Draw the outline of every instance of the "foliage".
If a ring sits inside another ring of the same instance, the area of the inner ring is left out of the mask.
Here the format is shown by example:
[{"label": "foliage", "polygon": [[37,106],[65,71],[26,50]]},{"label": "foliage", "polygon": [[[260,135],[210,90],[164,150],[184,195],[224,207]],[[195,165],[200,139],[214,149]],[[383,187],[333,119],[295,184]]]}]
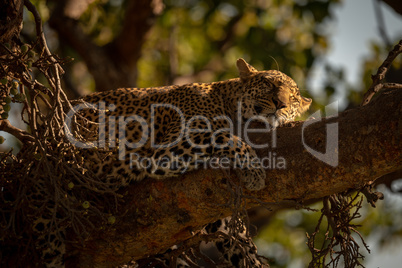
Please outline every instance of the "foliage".
[{"label": "foliage", "polygon": [[[144,45],[141,58],[138,63],[139,74],[137,84],[141,87],[156,86],[177,83],[217,81],[237,76],[234,62],[238,57],[243,57],[259,69],[278,69],[292,76],[304,90],[312,67],[326,52],[330,46],[331,33],[325,31],[325,27],[333,21],[331,10],[339,4],[340,0],[257,1],[183,0],[179,1],[167,0],[163,14],[157,20]],[[305,264],[306,251],[304,231],[313,232],[312,227],[318,220],[319,214],[306,211],[283,212],[275,218],[269,228],[261,233],[260,239],[271,242],[270,254],[277,261],[270,266],[277,267],[287,267],[292,261],[289,256],[302,259]],[[79,20],[84,29],[98,45],[106,45],[118,34],[128,1],[116,0],[112,1],[96,0]],[[65,77],[67,83],[78,84],[85,80],[85,86],[95,90],[95,86],[79,56],[54,36],[48,35],[50,45],[57,54],[74,57],[75,61],[66,65],[70,75]],[[371,84],[370,76],[379,65],[388,49],[380,43],[372,43],[372,56],[368,57],[362,67],[362,88],[355,89],[348,86],[348,100],[351,106],[360,103],[361,91]],[[327,98],[316,104],[316,108],[326,103],[336,90],[336,85],[344,82],[343,70],[327,65],[325,72],[327,77],[323,89]],[[369,234],[372,228],[366,223],[372,222],[395,229],[395,225],[390,219],[391,212],[381,217],[368,208],[362,233]],[[31,44],[35,34],[31,16],[26,16],[23,38]],[[52,11],[52,2],[47,5],[41,0],[35,2],[45,22]],[[14,94],[4,96],[2,105],[7,113],[9,98],[14,102],[25,102],[18,91]],[[29,70],[29,74],[47,86],[47,82],[42,75],[35,71]],[[283,250],[272,250],[273,245],[291,252],[281,256]],[[71,192],[70,185],[63,185],[63,194]],[[30,68],[27,56],[22,62],[23,68]],[[36,162],[43,162],[45,152],[41,152]],[[3,84],[12,88],[14,84],[10,80]],[[81,204],[83,200],[78,200],[75,204]],[[31,182],[35,182],[35,177],[31,177]],[[400,67],[396,61],[395,68]],[[395,233],[401,232],[397,227]],[[24,88],[21,83],[17,87]],[[1,161],[7,161],[5,156]]]},{"label": "foliage", "polygon": [[165,11],[158,20],[144,48],[144,55],[139,64],[141,70],[152,70],[152,72],[140,72],[139,82],[140,86],[160,85],[177,81],[190,81],[179,77],[188,77],[211,81],[235,77],[236,73],[234,63],[237,58],[243,57],[259,69],[279,69],[295,78],[298,83],[304,88],[306,78],[315,60],[323,54],[328,47],[328,38],[327,33],[323,33],[322,26],[329,22],[331,12],[330,8],[340,1],[310,1],[306,3],[299,1],[192,1],[167,1]]},{"label": "foliage", "polygon": [[[330,33],[326,32],[325,28],[332,20],[332,9],[341,2],[340,0],[284,1],[240,1],[185,0],[181,1],[165,1],[165,9],[156,22],[142,50],[142,57],[138,64],[139,70],[138,87],[160,86],[168,84],[199,81],[206,82],[236,77],[235,60],[241,56],[259,69],[279,69],[293,77],[303,90],[312,65],[328,50]],[[84,31],[99,45],[107,45],[119,32],[127,1],[112,1],[96,0],[79,19]],[[57,51],[57,46],[51,49],[62,55],[67,52],[69,56],[78,59],[70,65],[79,68],[79,56],[59,43],[61,51]],[[37,0],[35,4],[40,7],[40,13],[47,19],[51,11],[42,0]],[[76,79],[82,82],[82,71]],[[32,35],[32,32],[26,32],[25,36]]]}]

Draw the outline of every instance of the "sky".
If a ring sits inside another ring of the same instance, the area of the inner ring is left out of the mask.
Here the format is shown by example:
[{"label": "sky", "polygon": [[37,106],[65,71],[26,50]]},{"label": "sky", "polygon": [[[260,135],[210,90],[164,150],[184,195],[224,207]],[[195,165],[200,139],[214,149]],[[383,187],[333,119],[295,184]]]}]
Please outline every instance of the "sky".
[{"label": "sky", "polygon": [[[378,25],[375,15],[374,6],[374,0],[345,0],[344,4],[334,10],[335,15],[337,19],[337,24],[335,28],[335,32],[332,38],[332,44],[333,48],[327,58],[330,62],[340,66],[346,67],[349,82],[357,83],[362,59],[369,54],[370,40],[382,41],[379,36]],[[386,29],[391,40],[398,37],[402,39],[402,16],[399,15],[386,4],[380,3],[381,9],[384,17]]]},{"label": "sky", "polygon": [[[332,31],[330,41],[331,46],[329,52],[321,63],[315,65],[310,83],[312,92],[316,94],[322,91],[323,86],[320,77],[323,77],[323,62],[327,62],[336,67],[344,67],[348,83],[352,85],[359,85],[361,74],[361,66],[363,59],[369,55],[370,49],[370,42],[373,41],[383,42],[379,34],[377,21],[374,9],[374,0],[344,0],[343,4],[334,6],[333,13],[336,20],[330,28]],[[393,40],[402,38],[402,16],[399,15],[386,4],[380,3],[381,10],[385,21],[385,26],[389,39]],[[340,101],[342,107],[342,99],[345,95],[345,91],[341,90],[334,98]]]}]

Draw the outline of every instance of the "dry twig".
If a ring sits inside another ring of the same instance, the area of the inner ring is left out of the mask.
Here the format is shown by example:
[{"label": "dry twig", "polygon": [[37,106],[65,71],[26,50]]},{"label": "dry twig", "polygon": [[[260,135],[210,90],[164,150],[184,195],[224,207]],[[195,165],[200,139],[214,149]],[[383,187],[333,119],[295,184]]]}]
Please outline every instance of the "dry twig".
[{"label": "dry twig", "polygon": [[[364,267],[360,261],[365,258],[360,251],[360,247],[356,240],[353,238],[353,234],[358,234],[365,249],[370,252],[369,248],[360,234],[355,228],[359,226],[353,224],[352,221],[360,217],[359,210],[362,205],[363,198],[357,199],[360,197],[358,193],[354,195],[349,193],[342,193],[323,198],[323,206],[322,213],[314,232],[310,235],[307,234],[308,241],[307,243],[313,258],[308,267],[337,267],[342,263],[343,267],[352,268],[359,266]],[[319,233],[323,231],[323,241],[320,248],[316,248],[316,243]],[[323,223],[324,215],[327,223],[324,229],[320,228]]]},{"label": "dry twig", "polygon": [[[384,88],[384,84],[381,83],[385,77],[386,74],[395,58],[401,53],[402,53],[402,40],[400,40],[398,44],[394,47],[392,51],[390,51],[387,57],[380,67],[379,67],[377,72],[376,74],[372,76],[373,83],[365,94],[362,101],[361,106],[364,106],[368,104],[374,95],[378,92],[383,88]],[[391,83],[393,84],[389,83],[385,85],[389,88],[391,86],[401,88],[402,86],[397,84]]]},{"label": "dry twig", "polygon": [[[24,0],[25,5],[35,18],[36,30],[38,40],[33,44],[25,44],[12,50],[3,45],[7,54],[0,58],[0,76],[2,80],[0,86],[0,129],[12,134],[23,142],[23,147],[16,157],[9,153],[0,155],[0,227],[0,247],[7,251],[23,254],[34,255],[20,260],[19,266],[26,266],[23,262],[38,258],[34,252],[28,249],[33,247],[35,233],[32,227],[37,218],[49,219],[49,226],[44,232],[58,234],[60,229],[64,229],[69,225],[78,235],[78,240],[83,241],[84,236],[95,226],[92,222],[99,222],[104,225],[109,215],[115,213],[118,196],[115,191],[119,186],[109,184],[95,178],[92,173],[84,169],[85,153],[81,152],[66,140],[65,125],[66,111],[72,107],[61,87],[60,76],[63,72],[61,65],[64,61],[52,54],[47,46],[43,32],[41,19],[34,5],[30,1]],[[26,123],[30,131],[25,131],[15,127],[6,119],[10,108],[9,102],[18,102],[24,105],[21,114],[22,121]],[[34,68],[45,77],[49,85],[48,88],[37,81],[33,71]],[[83,206],[84,201],[88,201],[89,206]],[[21,237],[27,238],[20,242]]]}]

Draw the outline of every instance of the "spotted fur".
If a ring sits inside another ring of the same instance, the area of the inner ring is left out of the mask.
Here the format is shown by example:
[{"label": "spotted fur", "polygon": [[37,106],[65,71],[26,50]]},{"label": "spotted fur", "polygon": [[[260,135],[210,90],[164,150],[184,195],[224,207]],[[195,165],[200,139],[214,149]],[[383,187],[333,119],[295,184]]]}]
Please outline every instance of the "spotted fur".
[{"label": "spotted fur", "polygon": [[[265,171],[260,167],[239,167],[238,163],[257,157],[254,150],[238,136],[223,130],[228,129],[235,124],[240,124],[255,116],[263,116],[273,125],[291,121],[309,107],[311,100],[300,96],[300,92],[295,82],[289,77],[279,71],[257,71],[240,58],[237,62],[240,78],[211,83],[196,83],[179,86],[140,89],[134,88],[122,88],[112,91],[95,93],[82,98],[86,102],[96,104],[103,102],[106,111],[100,112],[89,108],[80,112],[86,118],[94,122],[106,122],[105,136],[101,134],[97,125],[91,124],[85,136],[87,140],[97,141],[100,136],[120,142],[119,148],[105,146],[113,152],[99,160],[99,154],[94,155],[89,168],[99,176],[106,176],[113,179],[118,178],[123,185],[133,181],[139,181],[146,177],[161,179],[178,175],[196,169],[197,157],[207,159],[211,156],[228,158],[247,188],[251,190],[261,190],[265,184]],[[122,115],[127,122],[125,131],[117,126],[109,128],[111,118],[121,118]],[[151,159],[157,163],[147,168],[134,164],[144,159]],[[119,137],[125,137],[126,144],[123,151]],[[177,159],[176,163],[171,160],[169,166],[163,165],[165,160]],[[194,129],[202,129],[207,131],[195,132]],[[175,144],[168,146],[173,141],[179,141]],[[217,120],[217,116],[227,118]],[[152,105],[165,105],[159,108]],[[139,147],[129,148],[140,143]],[[160,148],[155,147],[152,142],[160,146]]]},{"label": "spotted fur", "polygon": [[[207,242],[202,242],[198,247],[192,248],[190,252],[183,252],[179,255],[176,253],[172,254],[173,251],[180,251],[179,247],[175,246],[161,254],[126,265],[121,268],[148,267],[166,267],[187,268],[196,266],[199,267],[236,267],[241,268],[245,267],[260,268],[268,268],[269,266],[265,258],[258,255],[256,247],[247,231],[246,225],[242,220],[237,219],[238,230],[231,229],[230,226],[233,226],[232,217],[228,217],[206,225],[199,234],[206,235],[214,234],[214,238]],[[202,256],[208,256],[209,263],[205,263]],[[194,254],[194,251],[198,251],[200,254]]]},{"label": "spotted fur", "polygon": [[[254,150],[239,136],[224,130],[231,128],[231,122],[237,126],[256,116],[264,118],[273,126],[291,121],[298,115],[307,110],[312,100],[302,97],[296,83],[288,76],[277,70],[258,71],[241,58],[237,62],[240,78],[211,83],[196,83],[153,88],[125,88],[104,92],[94,93],[72,102],[74,104],[86,104],[78,113],[91,122],[77,118],[78,122],[86,126],[79,132],[84,142],[97,142],[100,138],[106,142],[102,144],[98,143],[98,150],[86,150],[88,166],[100,179],[106,179],[123,186],[133,181],[139,181],[147,177],[161,179],[179,175],[197,168],[196,163],[197,157],[202,157],[206,161],[213,156],[228,159],[248,190],[261,190],[265,185],[265,172],[261,166],[245,167],[239,168],[238,163],[257,156]],[[223,253],[233,245],[222,240],[215,242],[228,262],[239,263],[233,267],[243,267],[241,259],[253,254],[257,251],[253,248],[248,255],[236,253]],[[133,166],[132,162],[141,158],[154,160],[155,164],[146,168]],[[53,253],[64,252],[64,244],[59,247],[57,242],[53,244]],[[163,164],[163,159],[178,159],[170,164]],[[187,135],[188,139],[178,139],[180,134]],[[123,118],[122,125],[118,124],[117,118]],[[179,165],[180,161],[187,163],[187,167]],[[106,122],[104,130],[99,122]],[[154,139],[143,139],[153,134]],[[191,131],[195,129],[204,129],[200,132]],[[97,107],[88,107],[89,102]],[[132,145],[141,142],[141,147]],[[63,263],[59,261],[53,259],[54,263]],[[153,146],[152,141],[159,146]],[[49,264],[48,267],[57,267]],[[176,107],[180,112],[171,107]]]}]

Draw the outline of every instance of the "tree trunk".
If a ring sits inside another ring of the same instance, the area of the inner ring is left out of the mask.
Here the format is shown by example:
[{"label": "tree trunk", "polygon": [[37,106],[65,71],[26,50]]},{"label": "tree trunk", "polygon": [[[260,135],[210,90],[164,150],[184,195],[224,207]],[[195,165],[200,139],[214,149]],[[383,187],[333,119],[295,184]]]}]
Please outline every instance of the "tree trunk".
[{"label": "tree trunk", "polygon": [[[265,202],[270,202],[274,207],[289,206],[289,204],[319,198],[344,191],[351,188],[357,188],[384,175],[402,169],[401,130],[402,90],[384,90],[377,99],[368,105],[343,112],[336,117],[326,118],[304,129],[304,137],[307,145],[324,153],[327,135],[326,129],[329,124],[339,124],[339,148],[333,152],[338,152],[339,164],[333,167],[319,160],[308,152],[302,141],[303,122],[298,122],[292,127],[282,127],[277,130],[276,148],[261,149],[257,151],[258,157],[270,156],[278,160],[281,156],[286,162],[286,169],[278,169],[278,166],[267,169],[267,187],[261,191],[244,193],[250,197],[244,206],[251,208],[259,205],[256,199]],[[230,191],[226,184],[225,172],[210,169],[187,173],[180,178],[174,178],[161,181],[149,180],[130,186],[122,216],[118,217],[114,225],[92,234],[91,238],[82,245],[69,245],[68,267],[113,267],[134,259],[139,259],[162,251],[177,243],[192,237],[192,233],[208,223],[231,214],[232,210],[230,206],[220,206],[227,203],[230,196]],[[250,139],[259,144],[264,142],[272,145],[272,133],[254,134]],[[233,182],[239,181],[232,175]]]},{"label": "tree trunk", "polygon": [[134,87],[136,82],[136,65],[141,53],[142,46],[146,39],[146,35],[153,25],[157,15],[161,13],[164,7],[162,1],[158,0],[149,1],[145,0],[129,1],[126,12],[124,21],[120,32],[112,42],[102,47],[95,44],[92,40],[82,29],[77,20],[88,7],[91,1],[63,0],[59,0],[57,6],[49,21],[50,26],[56,30],[61,40],[76,50],[86,64],[95,81],[97,91],[104,91],[114,89],[121,87]]},{"label": "tree trunk", "polygon": [[[12,43],[9,45],[13,46],[15,42],[19,42],[19,38],[22,27],[23,12],[24,0],[0,0],[0,44]],[[3,49],[0,45],[0,56],[3,55]]]}]

